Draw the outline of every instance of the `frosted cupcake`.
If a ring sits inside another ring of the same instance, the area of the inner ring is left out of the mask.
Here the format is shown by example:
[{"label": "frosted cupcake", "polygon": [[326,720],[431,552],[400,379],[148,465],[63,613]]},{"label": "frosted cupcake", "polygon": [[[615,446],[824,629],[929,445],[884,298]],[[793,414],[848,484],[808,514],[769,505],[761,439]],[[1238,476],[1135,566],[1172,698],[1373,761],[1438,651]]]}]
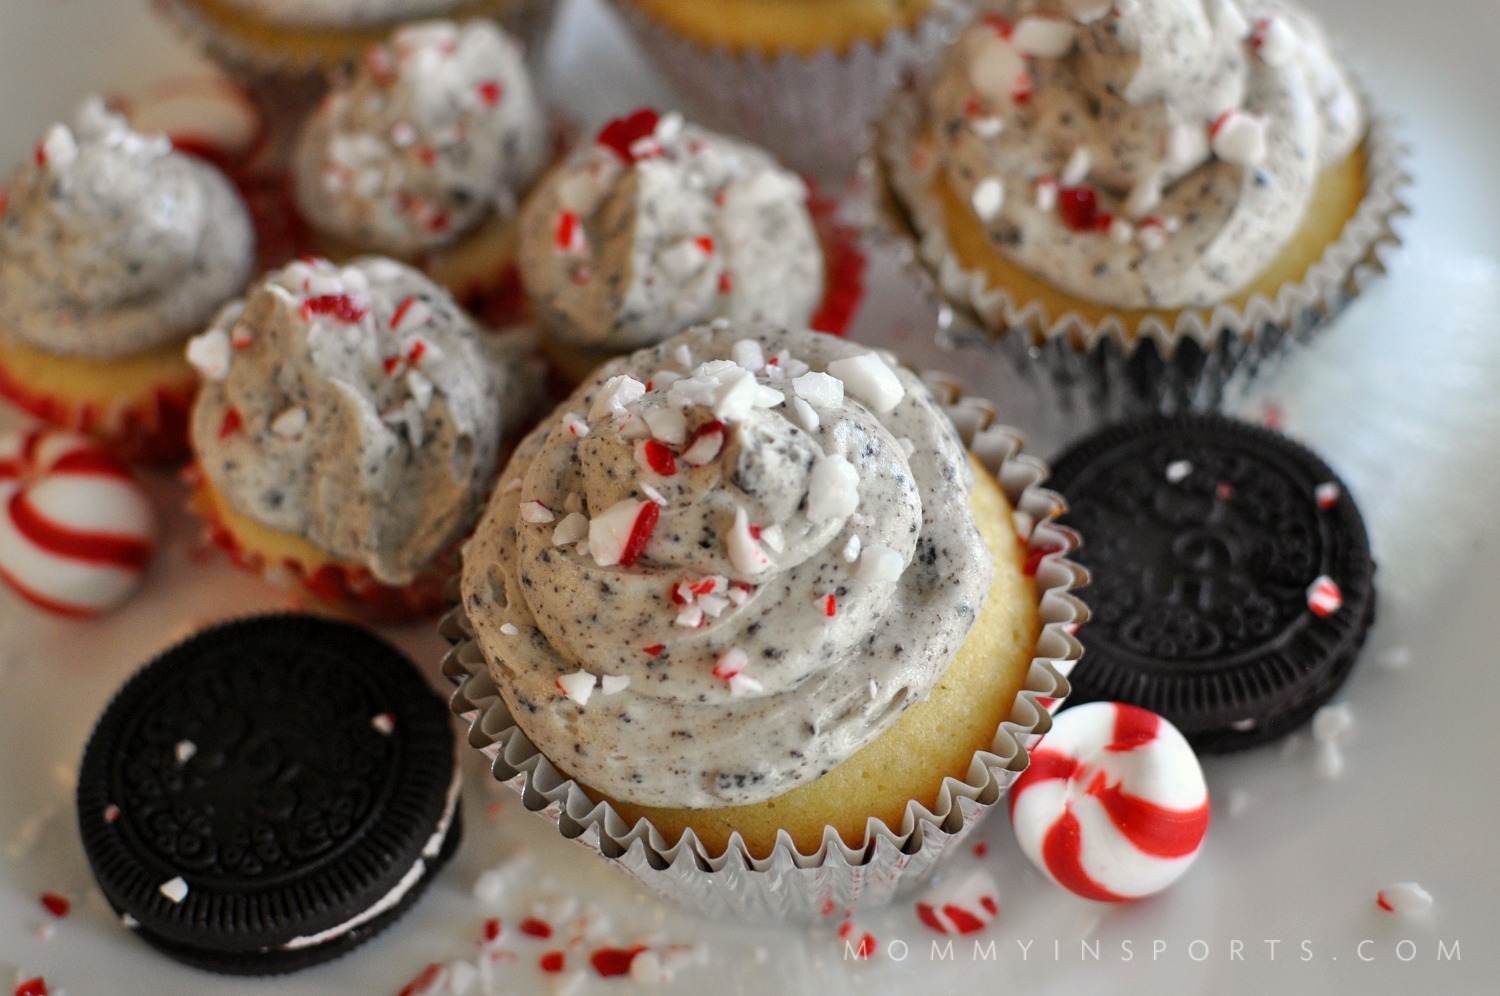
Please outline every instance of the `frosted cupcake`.
[{"label": "frosted cupcake", "polygon": [[331,91],[303,127],[293,162],[297,205],[313,231],[317,251],[337,260],[374,252],[416,265],[491,324],[505,324],[517,317],[519,296],[515,264],[516,217],[519,201],[548,162],[549,126],[516,43],[489,21],[477,20],[462,26],[443,20],[402,27],[388,42],[368,49],[360,68]]},{"label": "frosted cupcake", "polygon": [[1217,402],[1226,380],[1327,320],[1357,291],[1356,270],[1377,262],[1375,247],[1394,240],[1388,225],[1402,178],[1395,144],[1332,55],[1319,26],[1297,7],[1272,0],[1157,0],[1080,6],[1047,1],[1008,3],[964,32],[927,85],[895,99],[881,139],[881,166],[920,256],[950,304],[1018,352],[1039,348],[1058,371],[1060,385],[1149,406],[1175,407]]},{"label": "frosted cupcake", "polygon": [[[565,818],[599,826],[607,854],[628,836],[659,852],[684,847],[710,860],[846,862],[878,839],[964,825],[952,797],[960,780],[993,789],[985,772],[1004,722],[1020,713],[1037,723],[1032,667],[1044,621],[1038,589],[1072,576],[1064,564],[1040,583],[1008,497],[985,467],[970,460],[947,415],[916,377],[869,350],[830,336],[723,322],[697,329],[604,366],[520,445],[463,559],[462,617],[506,713],[481,722],[488,738],[509,718],[525,741],[509,741],[507,765],[535,750],[570,781]],[[774,882],[736,879],[729,886],[763,903]],[[558,783],[533,766],[539,789]],[[838,873],[831,869],[822,882],[831,898]]]},{"label": "frosted cupcake", "polygon": [[971,4],[961,0],[613,0],[659,70],[671,81],[690,116],[714,128],[741,135],[767,148],[793,168],[827,182],[842,179],[866,147],[868,126],[894,85],[904,74],[934,59],[971,14]]},{"label": "frosted cupcake", "polygon": [[416,20],[438,17],[466,20],[477,17],[497,18],[507,29],[519,34],[530,47],[541,50],[553,18],[555,0],[152,0],[155,7],[206,48],[210,55],[240,76],[315,77],[357,61],[364,49],[381,41],[395,29]]},{"label": "frosted cupcake", "polygon": [[245,287],[255,259],[255,238],[247,210],[229,182],[208,163],[174,152],[166,136],[138,134],[95,99],[82,105],[73,123],[52,126],[0,199],[0,393],[25,409],[57,424],[97,435],[125,459],[155,461],[175,460],[186,454],[186,419],[198,379],[182,355],[182,344]]},{"label": "frosted cupcake", "polygon": [[420,273],[393,261],[370,257],[341,268],[325,261],[297,262],[269,275],[189,344],[188,356],[203,374],[205,384],[192,414],[194,509],[209,524],[212,537],[243,566],[297,586],[324,602],[359,607],[386,621],[422,614],[441,606],[441,587],[456,565],[456,546],[471,530],[494,476],[506,438],[519,430],[541,394],[539,371],[510,344],[477,328],[448,295]]},{"label": "frosted cupcake", "polygon": [[591,144],[581,145],[545,178],[523,208],[521,223],[521,272],[527,297],[547,337],[547,353],[575,383],[601,361],[664,339],[694,325],[718,318],[841,331],[857,300],[863,263],[844,233],[820,224],[812,213],[807,185],[761,149],[688,123],[678,114],[642,109],[607,124]]}]

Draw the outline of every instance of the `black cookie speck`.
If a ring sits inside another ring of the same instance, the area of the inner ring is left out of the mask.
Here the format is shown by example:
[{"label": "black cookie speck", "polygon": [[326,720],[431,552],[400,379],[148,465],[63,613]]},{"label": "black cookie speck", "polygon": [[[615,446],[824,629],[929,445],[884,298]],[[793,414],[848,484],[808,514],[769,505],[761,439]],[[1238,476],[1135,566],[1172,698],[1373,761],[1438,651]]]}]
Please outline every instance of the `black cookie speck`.
[{"label": "black cookie speck", "polygon": [[[1075,692],[1068,703],[1103,700],[1133,703],[1173,721],[1200,752],[1228,752],[1277,739],[1311,717],[1348,676],[1375,615],[1374,566],[1363,521],[1347,489],[1315,454],[1268,429],[1220,416],[1153,417],[1107,428],[1077,444],[1056,461],[1050,485],[1065,495],[1071,508],[1066,520],[1086,541],[1074,557],[1092,573],[1093,583],[1083,594],[1094,613],[1078,634],[1086,653],[1069,678]],[[1338,584],[1343,605],[1323,617],[1309,607],[1309,587],[1324,575]]]},{"label": "black cookie speck", "polygon": [[[95,727],[85,752],[77,790],[77,813],[86,855],[106,899],[144,940],[180,961],[216,972],[255,975],[282,974],[343,955],[404,914],[458,845],[462,815],[455,811],[437,854],[426,853],[447,807],[456,767],[454,741],[446,706],[400,652],[362,628],[310,616],[276,615],[237,621],[209,629],[167,651],[136,674],[118,693]],[[420,860],[420,878],[393,907],[315,944],[286,945],[343,926],[390,894]],[[175,903],[161,888],[180,878],[187,892]]]}]

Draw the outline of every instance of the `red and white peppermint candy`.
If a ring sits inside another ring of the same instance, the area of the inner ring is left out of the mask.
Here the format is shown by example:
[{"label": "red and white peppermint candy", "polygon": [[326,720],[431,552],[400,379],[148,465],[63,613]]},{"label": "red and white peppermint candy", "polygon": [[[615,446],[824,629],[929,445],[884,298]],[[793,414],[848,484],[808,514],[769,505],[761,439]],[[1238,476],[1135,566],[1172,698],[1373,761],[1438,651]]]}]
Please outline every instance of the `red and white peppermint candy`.
[{"label": "red and white peppermint candy", "polygon": [[953,935],[976,933],[984,928],[998,913],[999,888],[994,878],[987,870],[974,868],[965,875],[949,877],[927,890],[915,904],[917,916],[926,925],[937,932]]},{"label": "red and white peppermint candy", "polygon": [[1309,585],[1306,593],[1308,606],[1316,615],[1325,618],[1335,614],[1342,606],[1342,594],[1338,584],[1326,575],[1321,575]]},{"label": "red and white peppermint candy", "polygon": [[129,472],[94,440],[61,430],[41,429],[0,437],[0,577],[26,600],[46,610],[75,617],[89,617],[116,607],[138,587],[154,547],[154,518],[147,496]]},{"label": "red and white peppermint candy", "polygon": [[1183,875],[1199,852],[1210,819],[1210,806],[1203,774],[1196,756],[1182,734],[1164,718],[1137,707],[1116,703],[1088,703],[1060,713],[1009,793],[1012,821],[1020,846],[1036,866],[1061,886],[1085,898],[1103,901],[1130,901],[1160,892]]}]

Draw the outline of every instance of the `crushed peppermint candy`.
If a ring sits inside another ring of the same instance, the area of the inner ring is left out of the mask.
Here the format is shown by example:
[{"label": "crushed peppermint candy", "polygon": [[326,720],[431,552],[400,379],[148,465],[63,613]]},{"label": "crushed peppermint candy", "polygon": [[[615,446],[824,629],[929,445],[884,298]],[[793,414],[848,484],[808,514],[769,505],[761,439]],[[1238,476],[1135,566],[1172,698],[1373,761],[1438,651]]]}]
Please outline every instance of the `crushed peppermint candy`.
[{"label": "crushed peppermint candy", "polygon": [[173,903],[178,904],[184,900],[188,894],[189,890],[188,884],[180,875],[159,884],[158,892]]},{"label": "crushed peppermint candy", "polygon": [[202,377],[211,381],[222,381],[227,377],[231,361],[232,347],[229,334],[221,327],[215,327],[190,339],[186,348],[186,358]]},{"label": "crushed peppermint candy", "polygon": [[721,421],[715,420],[703,424],[694,433],[681,455],[684,461],[695,466],[703,466],[713,461],[723,449],[726,433],[726,427]]},{"label": "crushed peppermint candy", "polygon": [[1377,893],[1376,904],[1382,910],[1406,916],[1420,915],[1430,912],[1434,904],[1433,896],[1416,882],[1403,882],[1393,884],[1382,889]]},{"label": "crushed peppermint candy", "polygon": [[1076,38],[1076,30],[1074,25],[1060,19],[1038,16],[1026,16],[1016,23],[1010,41],[1023,54],[1039,58],[1058,59],[1068,54],[1073,48]]},{"label": "crushed peppermint candy", "polygon": [[395,716],[389,712],[382,712],[372,717],[370,722],[372,727],[380,733],[388,736],[392,734],[395,728],[396,723]]},{"label": "crushed peppermint candy", "polygon": [[1307,587],[1307,603],[1311,611],[1318,616],[1326,618],[1338,612],[1343,603],[1342,594],[1338,585],[1326,575],[1321,575]]},{"label": "crushed peppermint candy", "polygon": [[552,535],[552,543],[556,546],[571,545],[587,538],[589,533],[589,519],[579,512],[570,512],[559,522]]},{"label": "crushed peppermint candy", "polygon": [[897,551],[880,544],[872,544],[865,547],[860,554],[855,576],[859,581],[867,583],[888,583],[899,579],[904,569],[904,560]]},{"label": "crushed peppermint candy", "polygon": [[603,695],[612,695],[622,691],[630,685],[631,677],[627,675],[602,675],[600,685],[600,690]]},{"label": "crushed peppermint candy", "polygon": [[916,903],[917,916],[926,926],[942,934],[962,935],[980,932],[998,913],[999,887],[992,874],[984,868],[975,868],[961,874],[951,873],[927,890]]},{"label": "crushed peppermint candy", "polygon": [[743,672],[749,663],[749,658],[745,651],[738,647],[732,647],[721,655],[716,661],[712,671],[713,676],[726,681]]},{"label": "crushed peppermint candy", "polygon": [[549,507],[539,500],[533,499],[519,502],[519,515],[522,521],[534,524],[544,524],[553,522],[556,514]]},{"label": "crushed peppermint candy", "polygon": [[1314,494],[1317,505],[1320,509],[1327,510],[1336,505],[1342,493],[1340,486],[1337,482],[1330,481],[1318,484],[1314,490]]},{"label": "crushed peppermint candy", "polygon": [[589,523],[588,543],[591,555],[598,566],[632,566],[649,544],[660,514],[660,506],[654,502],[623,499],[593,518]]},{"label": "crushed peppermint candy", "polygon": [[1177,460],[1168,464],[1165,470],[1165,479],[1170,483],[1180,483],[1192,474],[1193,466],[1188,460]]},{"label": "crushed peppermint candy", "polygon": [[742,507],[737,507],[732,525],[726,537],[726,547],[731,562],[740,575],[754,575],[762,573],[772,567],[772,562],[763,550],[760,542],[752,533],[747,514]]},{"label": "crushed peppermint candy", "polygon": [[596,685],[597,677],[586,670],[581,669],[576,672],[559,676],[555,681],[556,686],[562,691],[565,696],[574,701],[580,706],[584,706],[591,696]]},{"label": "crushed peppermint candy", "polygon": [[834,453],[815,463],[809,476],[806,514],[809,521],[815,524],[848,517],[858,507],[860,478],[857,470],[842,454]]},{"label": "crushed peppermint candy", "polygon": [[834,360],[827,365],[828,373],[842,381],[848,394],[866,405],[877,414],[885,414],[891,412],[905,395],[905,388],[887,363],[874,353],[863,353],[858,355]]}]

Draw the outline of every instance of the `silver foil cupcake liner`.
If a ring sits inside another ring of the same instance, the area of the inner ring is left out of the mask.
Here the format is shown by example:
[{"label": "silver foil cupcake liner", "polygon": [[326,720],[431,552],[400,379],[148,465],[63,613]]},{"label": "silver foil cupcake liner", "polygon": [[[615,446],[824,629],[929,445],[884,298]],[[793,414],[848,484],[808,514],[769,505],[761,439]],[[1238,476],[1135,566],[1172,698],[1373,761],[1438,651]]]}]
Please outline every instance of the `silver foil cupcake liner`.
[{"label": "silver foil cupcake liner", "polygon": [[912,86],[891,96],[866,165],[874,184],[880,225],[897,241],[908,264],[939,304],[939,337],[946,343],[991,341],[1056,408],[1110,418],[1152,412],[1218,409],[1333,321],[1370,281],[1386,272],[1385,258],[1402,241],[1393,224],[1410,212],[1402,197],[1411,180],[1403,164],[1410,154],[1389,118],[1373,111],[1364,141],[1366,191],[1353,215],[1300,282],[1285,284],[1273,299],[1256,295],[1241,309],[1222,304],[1210,309],[1183,309],[1171,324],[1152,315],[1131,331],[1118,316],[1093,324],[1074,312],[1050,316],[1040,302],[1015,299],[1005,288],[990,288],[984,274],[964,266],[952,252],[940,204],[929,193],[933,164],[917,165],[913,153],[924,126],[920,88]]},{"label": "silver foil cupcake liner", "polygon": [[842,53],[825,48],[809,56],[791,52],[772,54],[707,46],[677,34],[627,0],[611,0],[658,70],[669,80],[689,117],[708,127],[744,137],[774,152],[787,166],[825,183],[835,184],[850,173],[869,145],[869,130],[887,96],[910,71],[926,64],[943,51],[974,14],[967,0],[934,0],[932,10],[910,29],[893,29],[877,42],[858,42]]},{"label": "silver foil cupcake liner", "polygon": [[1087,617],[1087,608],[1070,592],[1087,581],[1087,571],[1064,558],[1080,543],[1076,534],[1052,521],[1066,509],[1062,497],[1042,486],[1048,472],[1043,462],[1021,453],[1021,440],[1015,430],[996,424],[993,405],[965,395],[948,379],[930,375],[926,379],[949,414],[967,447],[994,475],[1012,505],[1017,531],[1039,563],[1035,576],[1041,629],[1024,689],[1017,696],[1009,719],[997,729],[991,749],[976,754],[964,779],[946,778],[933,809],[909,801],[900,828],[870,818],[862,847],[849,848],[832,827],[826,827],[820,848],[807,855],[799,851],[784,831],[768,858],[751,858],[735,834],[724,853],[710,854],[690,830],[673,846],[646,819],[631,826],[607,803],[594,803],[582,789],[548,761],[514,723],[491,678],[462,606],[454,608],[441,624],[442,633],[454,646],[443,660],[443,673],[457,684],[450,707],[468,726],[468,743],[491,759],[493,777],[519,793],[526,808],[554,823],[563,835],[592,851],[663,898],[716,918],[813,921],[890,903],[900,893],[918,886],[948,852],[960,845],[1027,766],[1030,748],[1050,729],[1051,715],[1068,692],[1066,676],[1083,652],[1073,633]]}]

